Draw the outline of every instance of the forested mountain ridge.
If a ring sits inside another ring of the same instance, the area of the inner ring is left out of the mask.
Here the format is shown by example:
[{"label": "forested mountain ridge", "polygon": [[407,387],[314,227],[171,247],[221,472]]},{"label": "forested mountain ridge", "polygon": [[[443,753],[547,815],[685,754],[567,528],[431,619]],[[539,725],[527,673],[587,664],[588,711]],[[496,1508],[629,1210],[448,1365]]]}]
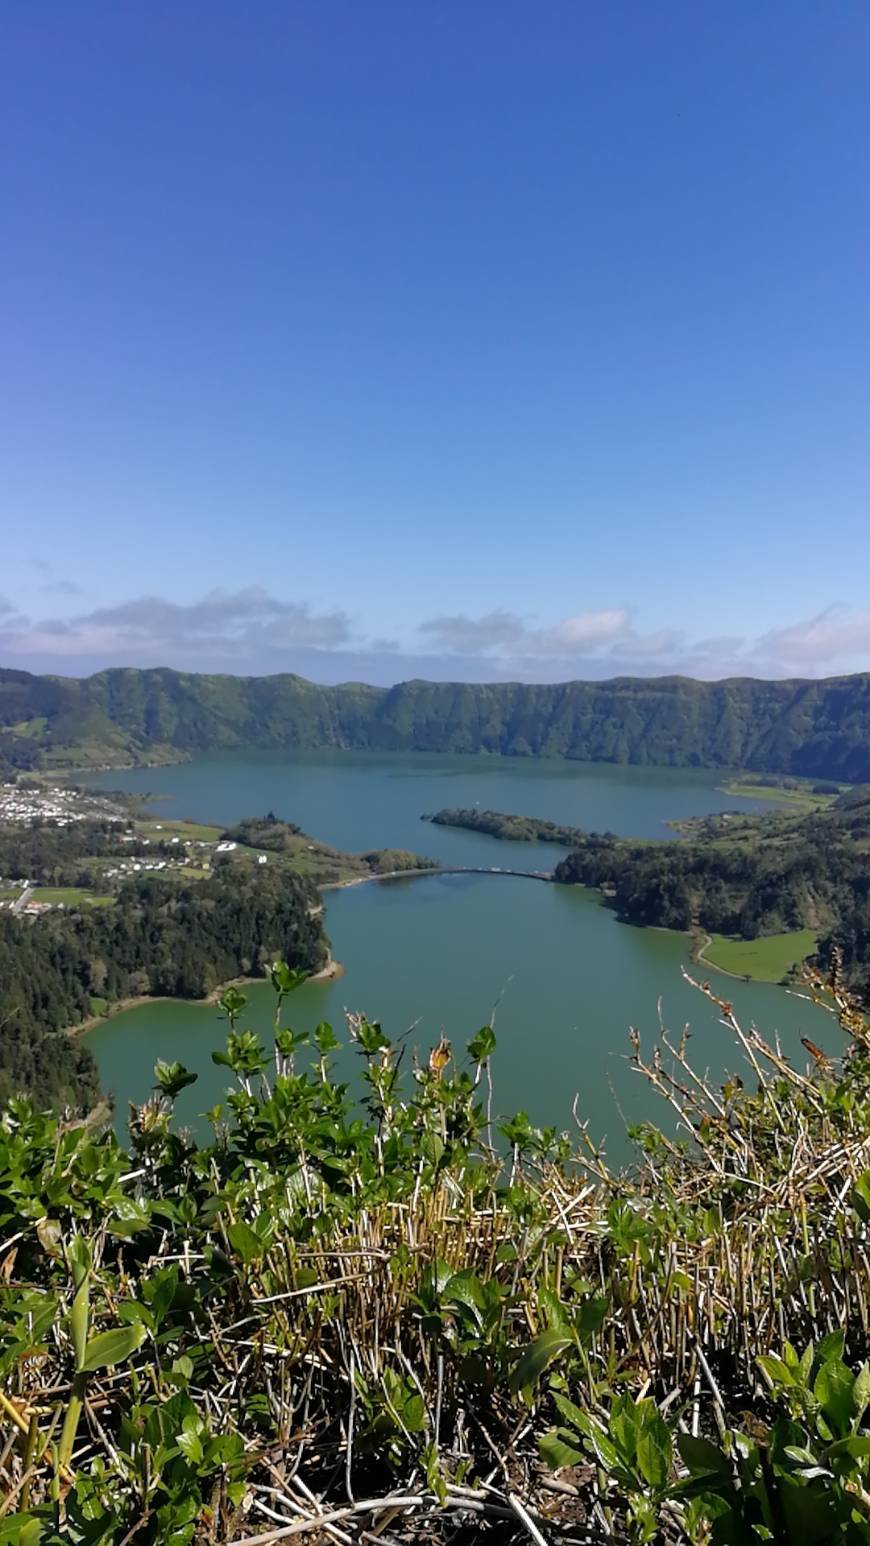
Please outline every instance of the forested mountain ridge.
[{"label": "forested mountain ridge", "polygon": [[767,681],[745,678],[706,683],[678,677],[537,685],[520,683],[476,684],[409,681],[384,689],[353,683],[326,688],[293,675],[244,677],[190,674],[167,669],[116,668],[82,679],[41,676],[0,668],[0,759],[54,766],[117,765],[172,760],[217,748],[413,750],[557,757],[630,764],[738,768],[862,782],[870,779],[870,674],[817,680]]}]

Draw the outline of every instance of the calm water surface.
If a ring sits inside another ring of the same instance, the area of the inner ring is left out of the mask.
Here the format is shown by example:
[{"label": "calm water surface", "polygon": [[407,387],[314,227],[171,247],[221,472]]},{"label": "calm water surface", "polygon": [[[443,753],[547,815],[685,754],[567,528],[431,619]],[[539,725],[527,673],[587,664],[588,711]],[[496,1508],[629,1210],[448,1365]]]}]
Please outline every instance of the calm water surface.
[{"label": "calm water surface", "polygon": [[[718,1073],[741,1063],[713,1007],[681,980],[680,966],[689,962],[688,940],[679,934],[626,927],[583,890],[499,876],[435,876],[369,885],[327,894],[327,928],[346,975],[336,983],[305,987],[288,1005],[288,1018],[300,1029],[329,1018],[340,1033],[345,1009],[361,1010],[425,1055],[443,1030],[458,1050],[496,1010],[496,1105],[504,1113],[523,1107],[538,1122],[569,1127],[573,1099],[615,1156],[625,1154],[624,1121],[667,1114],[627,1062],[627,1027],[634,1023],[651,1046],[661,1016],[674,1032],[691,1022],[693,1061]],[[421,848],[446,862],[544,865],[554,852],[540,845],[503,845],[482,836],[420,824],[420,813],[446,804],[490,806],[638,836],[664,835],[666,819],[737,806],[737,800],[717,794],[712,775],[554,763],[446,758],[347,757],[213,757],[177,768],[102,775],[92,783],[160,793],[156,808],[166,814],[224,822],[271,808],[317,835],[349,849],[391,845]],[[178,1100],[180,1118],[191,1122],[225,1093],[228,1076],[209,1059],[225,1032],[216,1008],[186,1003],[161,1003],[132,1010],[92,1032],[89,1041],[123,1123],[128,1099],[142,1099],[152,1083],[154,1060],[179,1058],[201,1076]],[[836,1034],[822,1014],[776,987],[738,982],[713,974],[743,1018],[782,1035],[783,1047],[802,1062],[801,1033],[836,1048]],[[270,1024],[271,994],[264,984],[250,988],[248,1022],[266,1033]],[[354,1053],[346,1053],[343,1065],[353,1079]]]},{"label": "calm water surface", "polygon": [[524,855],[540,867],[551,849],[536,845],[503,845],[485,836],[421,823],[421,815],[446,806],[487,808],[542,817],[592,830],[647,838],[668,836],[667,821],[729,809],[770,809],[770,803],[736,799],[717,790],[721,773],[631,768],[560,761],[420,754],[312,753],[233,753],[208,756],[177,767],[97,774],[84,780],[94,786],[151,795],[153,814],[223,824],[272,810],[320,839],[347,850],[397,846],[425,852],[450,864],[505,864]]}]

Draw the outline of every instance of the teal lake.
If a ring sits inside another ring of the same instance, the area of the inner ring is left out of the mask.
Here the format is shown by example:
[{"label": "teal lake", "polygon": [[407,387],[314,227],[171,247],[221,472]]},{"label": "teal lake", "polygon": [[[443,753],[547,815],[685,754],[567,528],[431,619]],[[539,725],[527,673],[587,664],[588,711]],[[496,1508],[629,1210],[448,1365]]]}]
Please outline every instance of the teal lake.
[{"label": "teal lake", "polygon": [[[326,927],[345,975],[333,983],[305,986],[288,1004],[286,1019],[300,1030],[328,1018],[342,1036],[345,1010],[360,1011],[406,1042],[406,1065],[417,1048],[422,1060],[443,1031],[458,1052],[494,1011],[498,1048],[494,1066],[496,1109],[505,1114],[522,1107],[538,1123],[570,1128],[573,1102],[615,1159],[626,1155],[625,1122],[651,1117],[669,1127],[668,1110],[627,1063],[629,1025],[637,1026],[649,1051],[662,1020],[675,1035],[691,1023],[691,1055],[698,1070],[742,1069],[741,1057],[714,1006],[682,980],[681,966],[690,967],[688,938],[668,931],[630,929],[584,890],[495,875],[436,875],[367,884],[326,894]],[[154,794],[153,813],[222,824],[271,809],[318,837],[348,850],[401,845],[451,864],[546,869],[565,851],[540,844],[513,844],[420,822],[421,813],[447,805],[477,805],[642,837],[667,836],[667,820],[753,805],[717,791],[715,774],[507,759],[347,754],[212,756],[176,767],[91,775],[88,784]],[[201,1075],[178,1101],[179,1119],[192,1123],[227,1090],[227,1073],[210,1061],[226,1030],[214,1005],[161,1002],[134,1008],[92,1031],[88,1038],[123,1127],[128,1101],[146,1097],[157,1058],[179,1059]],[[803,1064],[802,1033],[837,1051],[840,1034],[822,1012],[778,987],[740,982],[709,972],[710,981],[745,1021],[780,1036],[784,1051]],[[267,1034],[271,1021],[271,993],[264,983],[249,988],[246,1022]],[[340,1061],[353,1080],[356,1054],[347,1051]]]}]

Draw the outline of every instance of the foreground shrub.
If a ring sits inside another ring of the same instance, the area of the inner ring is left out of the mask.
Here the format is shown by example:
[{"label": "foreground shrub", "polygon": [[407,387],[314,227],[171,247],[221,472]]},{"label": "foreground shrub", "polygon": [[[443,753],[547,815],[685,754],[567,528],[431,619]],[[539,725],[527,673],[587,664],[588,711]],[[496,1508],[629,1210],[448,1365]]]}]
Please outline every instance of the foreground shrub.
[{"label": "foreground shrub", "polygon": [[271,974],[277,998],[273,1049],[244,1028],[245,998],[226,993],[227,1047],[215,1056],[236,1080],[224,1106],[210,1112],[214,1141],[201,1147],[173,1125],[173,1099],[194,1078],[179,1064],[157,1064],[155,1096],[132,1113],[128,1154],[110,1133],[43,1115],[19,1099],[0,1117],[0,1475],[0,1542],[148,1543],[468,1539],[725,1543],[870,1542],[869,1368],[870,1050],[865,1023],[833,979],[826,996],[844,1031],[844,1057],[831,1061],[811,1046],[812,1068],[801,1073],[705,985],[699,985],[734,1038],[744,1069],[718,1089],[692,1071],[684,1045],[664,1037],[648,1058],[634,1037],[634,1066],[667,1100],[677,1126],[638,1129],[635,1169],[612,1173],[581,1124],[573,1137],[536,1128],[523,1113],[497,1125],[492,1116],[493,1027],[483,1027],[459,1059],[445,1041],[403,1071],[403,1049],[361,1016],[347,1020],[365,1079],[361,1104],[332,1073],[337,1037],[325,1023],[309,1037],[287,1027],[288,1000],[303,978],[279,962]]}]

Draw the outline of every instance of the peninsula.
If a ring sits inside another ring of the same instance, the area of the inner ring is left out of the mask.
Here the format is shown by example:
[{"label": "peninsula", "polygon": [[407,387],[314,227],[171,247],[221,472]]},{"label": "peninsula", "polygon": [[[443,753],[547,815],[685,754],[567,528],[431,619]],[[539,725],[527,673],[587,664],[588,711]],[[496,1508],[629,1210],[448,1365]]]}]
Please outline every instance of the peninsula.
[{"label": "peninsula", "polygon": [[504,841],[547,841],[571,849],[553,871],[556,882],[593,887],[624,922],[697,933],[702,959],[734,974],[778,981],[806,957],[815,957],[826,967],[839,951],[846,979],[859,995],[870,995],[870,901],[865,880],[870,843],[870,786],[860,786],[835,796],[820,792],[807,814],[808,793],[791,808],[755,814],[726,813],[680,822],[675,836],[643,841],[592,833],[542,820],[492,811],[443,810],[428,818],[440,824],[487,833]]},{"label": "peninsula", "polygon": [[98,1097],[97,1069],[86,1045],[59,1034],[113,1013],[130,1001],[153,997],[208,999],[234,979],[264,977],[276,958],[311,976],[335,970],[323,922],[320,888],[394,874],[438,868],[434,861],[403,850],[376,850],[352,855],[320,842],[270,813],[226,829],[181,820],[154,820],[125,797],[17,784],[0,788],[0,1101],[25,1086],[42,1104],[88,1106]]}]

